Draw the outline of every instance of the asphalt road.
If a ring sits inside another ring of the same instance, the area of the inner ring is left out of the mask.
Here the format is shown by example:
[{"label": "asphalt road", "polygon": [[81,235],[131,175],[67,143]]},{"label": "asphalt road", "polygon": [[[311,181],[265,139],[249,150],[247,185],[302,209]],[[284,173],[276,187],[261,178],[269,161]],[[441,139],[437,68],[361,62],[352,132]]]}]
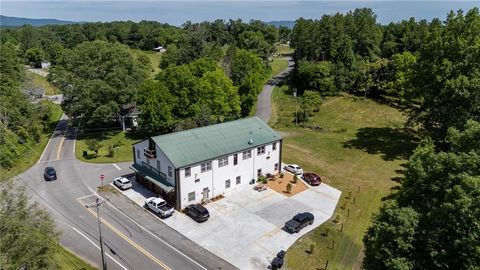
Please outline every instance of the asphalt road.
[{"label": "asphalt road", "polygon": [[[99,174],[105,175],[105,185],[111,182],[114,177],[131,173],[128,167],[131,163],[105,164],[92,164],[79,161],[74,157],[75,134],[74,130],[69,129],[67,117],[63,117],[59,123],[38,163],[21,175],[17,176],[17,184],[24,184],[31,199],[39,203],[47,209],[53,216],[57,229],[61,232],[60,243],[91,264],[101,268],[101,258],[99,249],[98,226],[95,208],[86,208],[84,204],[95,201],[96,197],[95,190],[100,184]],[[111,194],[108,202],[100,206],[100,215],[102,219],[102,233],[108,269],[236,269],[232,265],[207,251],[164,224],[157,218],[129,201],[121,195]],[[43,171],[46,166],[52,166],[57,170],[58,180],[48,182],[43,179]]]},{"label": "asphalt road", "polygon": [[294,63],[293,58],[287,56],[288,62],[288,67],[284,70],[272,78],[268,83],[263,86],[262,92],[258,95],[257,102],[256,115],[265,122],[268,123],[271,117],[271,95],[274,88],[276,86],[293,70]]}]

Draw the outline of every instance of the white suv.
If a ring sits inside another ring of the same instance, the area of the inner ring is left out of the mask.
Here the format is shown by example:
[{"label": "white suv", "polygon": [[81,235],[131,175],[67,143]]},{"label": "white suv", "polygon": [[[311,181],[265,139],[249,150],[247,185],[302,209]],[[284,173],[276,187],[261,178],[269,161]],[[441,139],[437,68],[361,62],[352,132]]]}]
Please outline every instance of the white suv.
[{"label": "white suv", "polygon": [[285,166],[285,170],[286,170],[292,173],[293,174],[297,174],[299,176],[303,175],[303,169],[299,166],[296,164],[288,164]]},{"label": "white suv", "polygon": [[131,188],[132,186],[131,182],[126,178],[124,177],[117,177],[119,178],[115,178],[113,182],[117,187],[123,190],[125,190]]}]

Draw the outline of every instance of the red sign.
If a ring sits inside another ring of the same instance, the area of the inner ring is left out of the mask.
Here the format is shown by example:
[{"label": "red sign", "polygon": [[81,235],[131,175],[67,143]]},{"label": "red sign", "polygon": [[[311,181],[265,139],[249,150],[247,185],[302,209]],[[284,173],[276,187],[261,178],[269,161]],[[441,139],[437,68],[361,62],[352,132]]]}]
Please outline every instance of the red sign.
[{"label": "red sign", "polygon": [[106,177],[102,174],[100,176],[101,181],[102,180]]}]

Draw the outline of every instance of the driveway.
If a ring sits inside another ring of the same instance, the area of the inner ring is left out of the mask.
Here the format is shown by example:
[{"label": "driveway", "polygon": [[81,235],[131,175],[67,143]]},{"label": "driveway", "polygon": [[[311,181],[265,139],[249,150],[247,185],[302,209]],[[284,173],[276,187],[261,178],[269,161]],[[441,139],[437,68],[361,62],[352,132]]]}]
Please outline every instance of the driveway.
[{"label": "driveway", "polygon": [[[204,248],[235,266],[241,269],[266,269],[279,250],[286,250],[299,238],[328,220],[332,215],[342,192],[322,183],[320,186],[310,188],[291,197],[287,197],[270,189],[262,192],[253,191],[252,186],[242,186],[231,190],[223,199],[207,204],[206,208],[210,211],[210,219],[203,223],[198,223],[182,213],[176,212],[172,217],[162,220],[166,224]],[[305,211],[311,212],[315,218],[313,225],[305,227],[300,233],[290,234],[283,230],[284,223],[296,214]],[[139,204],[143,204],[139,196],[144,192],[137,189],[137,191],[129,191],[125,194]]]},{"label": "driveway", "polygon": [[257,101],[256,115],[265,122],[268,123],[271,117],[271,95],[274,88],[279,82],[283,81],[286,75],[293,69],[294,63],[293,59],[291,57],[287,57],[288,63],[288,67],[284,70],[272,78],[269,83],[265,84],[262,91],[258,96]]}]

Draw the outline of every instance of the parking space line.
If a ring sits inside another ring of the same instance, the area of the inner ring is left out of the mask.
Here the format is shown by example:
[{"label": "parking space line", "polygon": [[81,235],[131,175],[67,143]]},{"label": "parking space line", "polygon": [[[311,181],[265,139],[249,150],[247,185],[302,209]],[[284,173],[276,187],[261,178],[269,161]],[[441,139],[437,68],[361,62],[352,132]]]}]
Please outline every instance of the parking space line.
[{"label": "parking space line", "polygon": [[[167,266],[167,265],[157,258],[151,254],[142,247],[132,240],[125,235],[108,222],[102,218],[100,216],[100,219],[101,223],[108,227],[109,229],[122,238],[128,243],[153,261],[164,269],[167,270],[171,270],[171,268]],[[97,217],[97,215],[95,211],[94,211],[90,208],[86,208],[86,210],[94,216]],[[82,202],[81,201],[77,199],[80,204],[82,204]]]},{"label": "parking space line", "polygon": [[112,164],[117,170],[121,170],[121,168],[115,164],[114,163]]}]

